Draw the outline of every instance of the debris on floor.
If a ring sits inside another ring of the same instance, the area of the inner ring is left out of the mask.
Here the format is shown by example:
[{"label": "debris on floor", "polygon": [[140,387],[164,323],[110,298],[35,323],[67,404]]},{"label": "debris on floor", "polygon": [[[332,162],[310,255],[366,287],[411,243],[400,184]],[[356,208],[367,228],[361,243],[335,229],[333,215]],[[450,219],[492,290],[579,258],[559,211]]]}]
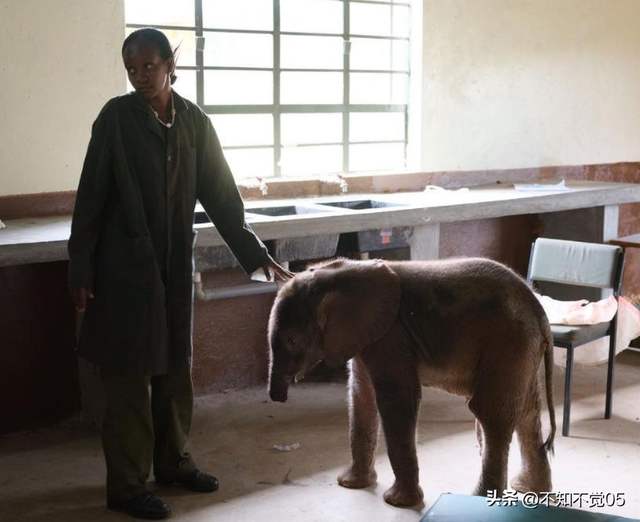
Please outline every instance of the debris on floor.
[{"label": "debris on floor", "polygon": [[287,486],[296,486],[305,487],[308,485],[299,482],[293,481],[289,478],[291,474],[293,468],[290,468],[286,474],[281,484]]},{"label": "debris on floor", "polygon": [[300,447],[300,443],[297,442],[290,445],[275,445],[273,446],[277,451],[281,451],[285,452],[298,450],[301,446]]}]

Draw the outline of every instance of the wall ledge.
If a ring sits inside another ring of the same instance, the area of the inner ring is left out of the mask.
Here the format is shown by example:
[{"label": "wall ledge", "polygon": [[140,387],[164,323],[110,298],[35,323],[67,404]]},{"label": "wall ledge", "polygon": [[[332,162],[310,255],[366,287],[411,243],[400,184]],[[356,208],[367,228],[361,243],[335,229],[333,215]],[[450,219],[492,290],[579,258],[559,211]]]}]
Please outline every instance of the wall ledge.
[{"label": "wall ledge", "polygon": [[[640,183],[640,161],[602,164],[570,166],[551,166],[536,168],[506,169],[467,171],[423,172],[415,171],[345,174],[344,178],[348,185],[348,193],[388,193],[418,191],[423,190],[426,185],[438,185],[447,188],[469,187],[494,183],[509,183],[536,180],[567,179]],[[276,178],[266,181],[268,192],[264,197],[255,178],[238,182],[240,193],[245,200],[277,199],[338,195],[342,192],[337,175],[323,175],[323,176],[299,178]],[[75,191],[0,196],[0,219],[4,220],[72,214],[75,201]]]}]

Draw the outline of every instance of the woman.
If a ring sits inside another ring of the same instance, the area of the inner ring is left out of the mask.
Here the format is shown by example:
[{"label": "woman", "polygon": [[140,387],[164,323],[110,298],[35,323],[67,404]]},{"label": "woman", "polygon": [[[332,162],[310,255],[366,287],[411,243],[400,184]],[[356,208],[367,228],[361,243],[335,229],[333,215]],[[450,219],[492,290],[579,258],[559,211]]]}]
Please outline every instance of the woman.
[{"label": "woman", "polygon": [[165,518],[171,509],[144,487],[153,462],[155,481],[162,484],[179,483],[194,491],[214,491],[219,487],[216,478],[197,469],[190,455],[184,451],[191,421],[193,401],[191,376],[192,330],[192,248],[196,237],[192,229],[195,203],[198,199],[247,274],[262,267],[269,278],[286,279],[292,275],[276,263],[245,221],[243,204],[209,117],[194,104],[178,95],[171,86],[175,79],[175,55],[164,33],[148,27],[134,32],[123,42],[122,57],[134,92],[109,100],[95,121],[79,185],[69,241],[70,283],[75,292],[76,309],[85,313],[77,351],[80,356],[99,366],[107,401],[102,437],[107,467],[107,505],[112,510],[123,511],[140,518]]}]

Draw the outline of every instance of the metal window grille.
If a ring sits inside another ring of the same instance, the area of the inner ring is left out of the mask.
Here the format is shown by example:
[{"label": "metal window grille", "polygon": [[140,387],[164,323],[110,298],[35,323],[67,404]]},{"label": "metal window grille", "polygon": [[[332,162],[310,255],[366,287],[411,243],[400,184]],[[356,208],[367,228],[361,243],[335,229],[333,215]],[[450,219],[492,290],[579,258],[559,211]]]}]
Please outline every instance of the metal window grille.
[{"label": "metal window grille", "polygon": [[[126,27],[131,30],[149,26],[165,31],[178,31],[195,39],[195,64],[184,65],[178,60],[177,71],[195,71],[196,103],[215,119],[216,115],[273,115],[273,133],[255,143],[238,145],[222,143],[225,151],[267,150],[272,152],[272,175],[278,177],[283,175],[281,160],[287,144],[283,144],[282,124],[283,116],[297,114],[342,114],[341,140],[298,142],[292,148],[339,146],[342,150],[341,167],[329,170],[318,170],[313,174],[326,174],[332,172],[354,172],[360,170],[353,163],[350,153],[352,147],[362,145],[381,146],[395,144],[401,148],[401,168],[406,167],[406,151],[408,139],[408,123],[409,47],[411,40],[407,22],[405,34],[395,36],[394,13],[402,9],[407,21],[410,14],[410,0],[399,1],[357,0],[310,0],[316,3],[342,4],[342,32],[335,32],[283,30],[281,26],[282,3],[289,0],[262,0],[272,3],[272,27],[268,29],[244,29],[209,26],[205,23],[204,9],[210,0],[181,0],[193,4],[193,24],[175,25],[158,20],[149,24],[138,16],[134,23],[127,19]],[[270,66],[217,65],[205,61],[206,36],[217,35],[269,35],[272,39],[272,62]],[[213,79],[211,73],[224,71],[271,73],[272,77],[272,103],[216,103],[216,96],[207,94]],[[342,63],[337,67],[282,67],[282,40],[288,37],[343,39]],[[283,76],[288,73],[342,74],[341,99],[340,103],[282,103]],[[395,113],[403,118],[401,134],[390,139],[350,139],[353,117],[357,114]],[[404,80],[405,92],[396,103],[353,103],[352,89],[355,79],[368,75],[375,82],[388,82],[389,91],[393,99],[394,79]],[[389,34],[352,33],[352,14],[354,6],[367,6],[388,9]],[[355,68],[352,63],[351,49],[354,42],[377,42],[389,44],[389,61],[373,68]],[[403,46],[405,58],[403,67],[395,68],[394,46]],[[126,0],[127,4],[147,4],[152,11],[155,4],[150,0]],[[253,175],[266,177],[257,170]],[[308,0],[296,0],[300,5]]]}]

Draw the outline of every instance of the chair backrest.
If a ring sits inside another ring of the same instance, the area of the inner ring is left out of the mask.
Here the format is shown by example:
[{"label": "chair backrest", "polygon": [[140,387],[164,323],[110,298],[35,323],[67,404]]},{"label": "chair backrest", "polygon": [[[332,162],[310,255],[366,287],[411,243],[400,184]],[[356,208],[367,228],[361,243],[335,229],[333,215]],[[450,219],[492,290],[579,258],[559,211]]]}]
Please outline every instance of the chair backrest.
[{"label": "chair backrest", "polygon": [[605,289],[613,289],[616,296],[620,291],[624,258],[623,249],[617,246],[562,240],[539,238],[533,244],[531,254],[527,279],[530,283],[533,280]]}]

